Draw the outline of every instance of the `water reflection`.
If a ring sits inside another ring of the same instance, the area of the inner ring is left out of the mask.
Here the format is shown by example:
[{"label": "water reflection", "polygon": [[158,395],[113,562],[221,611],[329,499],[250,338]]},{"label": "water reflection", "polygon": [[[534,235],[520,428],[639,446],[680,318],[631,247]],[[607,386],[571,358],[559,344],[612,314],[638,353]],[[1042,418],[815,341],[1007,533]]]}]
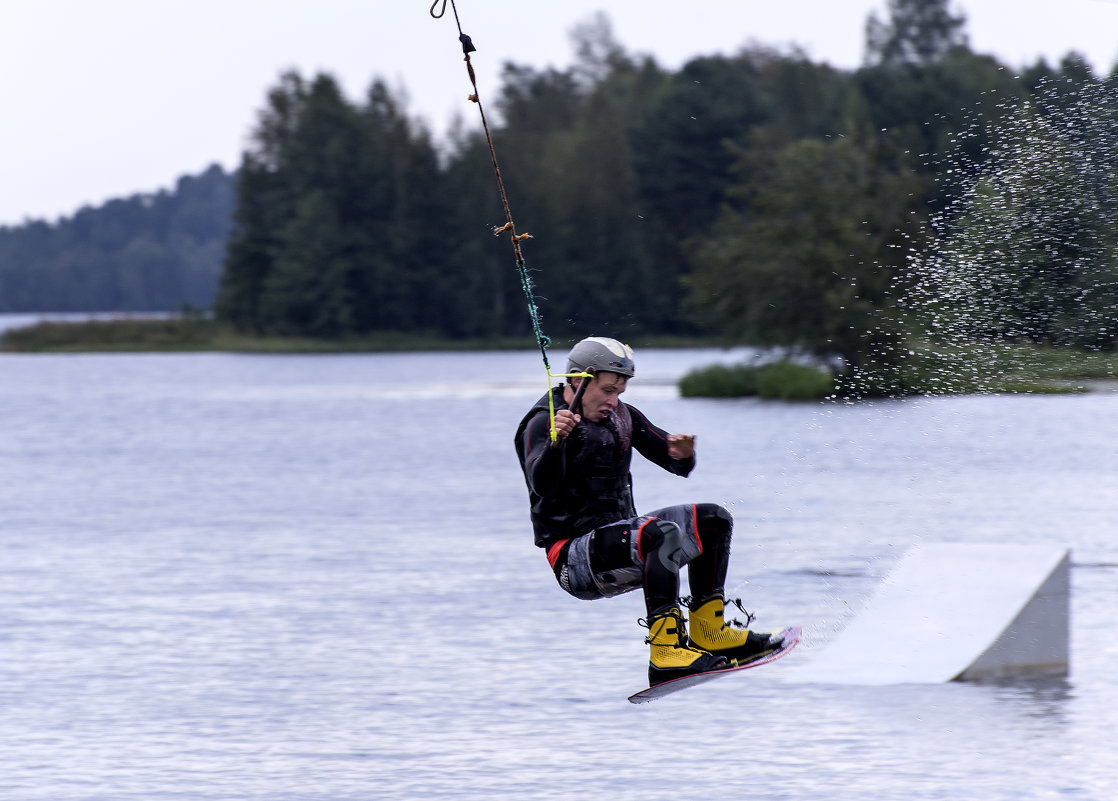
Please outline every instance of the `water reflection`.
[{"label": "water reflection", "polygon": [[1048,676],[1034,677],[1022,676],[992,680],[982,680],[971,682],[993,688],[995,699],[1019,706],[1022,715],[1061,725],[1068,723],[1069,707],[1076,699],[1072,679],[1062,676]]}]

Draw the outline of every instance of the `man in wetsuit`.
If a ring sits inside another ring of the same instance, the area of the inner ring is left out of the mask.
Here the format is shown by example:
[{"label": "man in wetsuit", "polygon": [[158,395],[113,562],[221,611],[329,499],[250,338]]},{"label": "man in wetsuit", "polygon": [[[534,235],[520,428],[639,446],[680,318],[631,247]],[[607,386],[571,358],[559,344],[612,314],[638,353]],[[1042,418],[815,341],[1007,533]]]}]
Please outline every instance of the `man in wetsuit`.
[{"label": "man in wetsuit", "polygon": [[[753,632],[724,620],[725,588],[733,518],[725,508],[711,503],[670,506],[638,517],[634,508],[630,470],[632,450],[675,475],[687,476],[695,466],[693,434],[670,434],[652,424],[639,410],[619,400],[635,370],[632,349],[614,339],[590,337],[576,344],[568,356],[567,373],[591,373],[593,378],[573,377],[550,392],[557,438],[552,441],[548,395],[543,396],[522,419],[514,440],[528,489],[536,545],[544,549],[561,588],[579,599],[598,599],[643,587],[647,613],[650,685],[747,661],[774,650],[783,642],[773,635]],[[687,564],[690,589],[689,621],[685,621],[679,596],[679,569]]]}]

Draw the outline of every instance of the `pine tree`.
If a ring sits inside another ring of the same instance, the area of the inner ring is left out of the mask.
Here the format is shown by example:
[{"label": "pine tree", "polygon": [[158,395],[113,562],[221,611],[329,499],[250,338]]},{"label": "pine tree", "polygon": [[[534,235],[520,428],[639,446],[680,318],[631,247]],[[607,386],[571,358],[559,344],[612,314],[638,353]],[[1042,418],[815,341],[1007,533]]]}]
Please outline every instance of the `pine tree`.
[{"label": "pine tree", "polygon": [[866,61],[871,64],[882,64],[890,66],[909,65],[927,65],[940,60],[956,48],[966,46],[967,38],[964,32],[966,19],[964,14],[953,15],[949,8],[951,0],[888,0],[889,19],[883,22],[873,12],[866,23]]}]

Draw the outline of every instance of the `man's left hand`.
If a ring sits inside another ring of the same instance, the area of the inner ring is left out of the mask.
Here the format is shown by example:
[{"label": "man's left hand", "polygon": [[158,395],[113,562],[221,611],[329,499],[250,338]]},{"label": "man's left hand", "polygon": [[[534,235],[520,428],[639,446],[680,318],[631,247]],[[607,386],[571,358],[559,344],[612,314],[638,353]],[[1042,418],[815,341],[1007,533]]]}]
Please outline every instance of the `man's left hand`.
[{"label": "man's left hand", "polygon": [[694,455],[695,445],[695,436],[691,434],[669,434],[667,440],[669,455],[675,459],[688,459]]}]

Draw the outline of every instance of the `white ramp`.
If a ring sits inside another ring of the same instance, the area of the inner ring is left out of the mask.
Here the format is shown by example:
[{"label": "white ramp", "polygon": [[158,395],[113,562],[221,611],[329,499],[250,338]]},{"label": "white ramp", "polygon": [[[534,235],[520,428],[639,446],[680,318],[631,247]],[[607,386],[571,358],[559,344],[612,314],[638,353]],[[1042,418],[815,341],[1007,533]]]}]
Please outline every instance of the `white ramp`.
[{"label": "white ramp", "polygon": [[909,550],[867,607],[806,665],[786,677],[789,682],[876,685],[992,679],[1041,674],[1065,675],[1068,670],[1070,588],[1069,579],[1069,552],[1061,547],[940,543],[918,545]]}]

